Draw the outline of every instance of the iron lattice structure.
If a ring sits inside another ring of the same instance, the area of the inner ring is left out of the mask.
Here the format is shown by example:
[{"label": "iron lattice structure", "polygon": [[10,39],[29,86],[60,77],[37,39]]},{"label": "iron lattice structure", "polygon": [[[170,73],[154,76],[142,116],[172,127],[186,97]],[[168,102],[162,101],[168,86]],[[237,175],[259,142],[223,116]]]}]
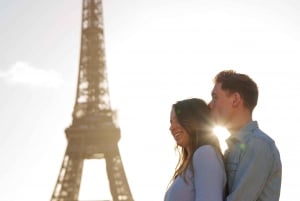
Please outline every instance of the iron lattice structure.
[{"label": "iron lattice structure", "polygon": [[106,73],[104,43],[102,4],[102,0],[83,0],[82,9],[81,41],[80,60],[77,85],[76,99],[72,116],[73,118],[72,123],[65,131],[68,143],[59,174],[51,199],[51,201],[78,201],[80,187],[84,160],[89,159],[101,159],[106,161],[106,170],[111,194],[113,201],[134,201],[126,177],[118,147],[118,142],[120,138],[120,130],[114,119],[114,112],[111,108],[109,96],[108,82]]}]

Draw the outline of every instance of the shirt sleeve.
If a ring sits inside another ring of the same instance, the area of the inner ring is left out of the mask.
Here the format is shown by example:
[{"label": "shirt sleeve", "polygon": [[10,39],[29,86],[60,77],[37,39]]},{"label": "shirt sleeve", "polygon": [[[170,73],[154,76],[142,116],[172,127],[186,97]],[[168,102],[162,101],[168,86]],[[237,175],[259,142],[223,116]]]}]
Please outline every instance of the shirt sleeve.
[{"label": "shirt sleeve", "polygon": [[224,191],[224,185],[226,181],[226,177],[223,162],[220,157],[218,157],[217,153],[213,147],[209,145],[199,147],[194,154],[193,159],[194,175],[195,197],[195,201],[223,201]]},{"label": "shirt sleeve", "polygon": [[255,140],[244,146],[243,153],[239,162],[238,168],[235,175],[233,185],[231,191],[226,200],[229,201],[237,200],[250,201],[257,200],[267,180],[270,173],[269,169],[270,170],[273,164],[274,159],[271,147],[266,143],[260,140]]}]

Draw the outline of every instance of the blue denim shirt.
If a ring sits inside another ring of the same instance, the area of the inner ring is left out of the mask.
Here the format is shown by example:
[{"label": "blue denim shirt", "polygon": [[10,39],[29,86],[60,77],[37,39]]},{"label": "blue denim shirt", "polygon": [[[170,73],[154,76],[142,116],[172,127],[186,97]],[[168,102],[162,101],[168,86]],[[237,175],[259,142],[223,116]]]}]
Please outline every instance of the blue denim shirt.
[{"label": "blue denim shirt", "polygon": [[231,136],[227,139],[228,148],[225,153],[225,162],[228,180],[228,195],[225,201],[278,201],[280,196],[282,169],[280,155],[275,143],[270,137],[260,130],[256,121],[252,121],[240,130],[237,135]]}]

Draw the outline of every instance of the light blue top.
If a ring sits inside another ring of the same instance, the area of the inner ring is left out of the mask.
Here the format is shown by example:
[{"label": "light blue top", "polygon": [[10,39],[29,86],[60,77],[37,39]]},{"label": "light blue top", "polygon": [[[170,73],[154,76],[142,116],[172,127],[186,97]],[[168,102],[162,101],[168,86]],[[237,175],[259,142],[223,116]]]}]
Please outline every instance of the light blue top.
[{"label": "light blue top", "polygon": [[227,169],[229,193],[226,200],[229,201],[278,201],[280,196],[282,168],[279,152],[273,140],[267,135],[260,130],[256,121],[252,121],[238,132],[236,136],[232,136],[227,139],[228,149],[225,153],[225,164]]},{"label": "light blue top", "polygon": [[194,177],[190,169],[187,170],[186,179],[187,182],[184,181],[183,176],[178,176],[171,185],[165,195],[164,201],[224,201],[224,194],[226,183],[226,175],[222,158],[215,150],[211,145],[205,145],[198,148],[194,153],[193,157]]}]

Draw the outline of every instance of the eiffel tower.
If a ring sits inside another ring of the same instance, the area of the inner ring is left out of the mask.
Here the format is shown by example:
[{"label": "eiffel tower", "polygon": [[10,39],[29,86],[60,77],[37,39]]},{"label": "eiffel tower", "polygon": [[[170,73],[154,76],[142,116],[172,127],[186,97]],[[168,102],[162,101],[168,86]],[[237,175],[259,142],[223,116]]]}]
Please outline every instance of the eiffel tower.
[{"label": "eiffel tower", "polygon": [[118,147],[118,142],[120,138],[120,129],[116,125],[114,117],[115,112],[111,109],[109,97],[108,83],[106,74],[105,59],[104,42],[102,4],[102,0],[83,0],[82,9],[81,40],[80,60],[78,76],[76,98],[74,108],[72,115],[72,123],[65,131],[66,136],[68,143],[59,174],[51,199],[51,201],[78,201],[84,160],[93,159],[105,160],[110,193],[113,201],[133,201],[133,199],[126,177]]}]

